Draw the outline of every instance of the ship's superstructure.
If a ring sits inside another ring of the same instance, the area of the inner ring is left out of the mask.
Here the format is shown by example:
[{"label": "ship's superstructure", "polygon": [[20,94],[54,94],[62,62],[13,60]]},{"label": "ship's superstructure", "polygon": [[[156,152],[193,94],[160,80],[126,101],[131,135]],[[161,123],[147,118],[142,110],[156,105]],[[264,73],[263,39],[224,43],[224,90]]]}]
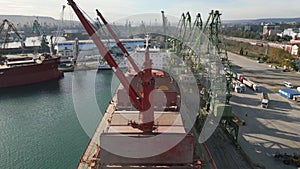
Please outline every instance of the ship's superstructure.
[{"label": "ship's superstructure", "polygon": [[146,50],[145,46],[149,46],[150,59],[152,68],[156,69],[163,70],[167,63],[168,54],[166,52],[162,52],[160,48],[157,46],[160,46],[153,43],[151,43],[151,37],[148,35],[146,35],[143,45],[138,45],[135,49],[130,55],[139,68],[142,68],[145,61],[145,59],[144,54]]}]

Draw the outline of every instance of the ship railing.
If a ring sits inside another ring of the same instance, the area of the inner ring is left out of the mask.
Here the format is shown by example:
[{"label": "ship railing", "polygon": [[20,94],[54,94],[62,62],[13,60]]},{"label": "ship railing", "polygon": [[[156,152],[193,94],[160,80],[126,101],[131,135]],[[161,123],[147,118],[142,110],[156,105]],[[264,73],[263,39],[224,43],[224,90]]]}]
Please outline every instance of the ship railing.
[{"label": "ship railing", "polygon": [[36,63],[34,59],[29,60],[17,61],[8,61],[7,60],[6,65],[11,66],[25,64],[29,64]]}]

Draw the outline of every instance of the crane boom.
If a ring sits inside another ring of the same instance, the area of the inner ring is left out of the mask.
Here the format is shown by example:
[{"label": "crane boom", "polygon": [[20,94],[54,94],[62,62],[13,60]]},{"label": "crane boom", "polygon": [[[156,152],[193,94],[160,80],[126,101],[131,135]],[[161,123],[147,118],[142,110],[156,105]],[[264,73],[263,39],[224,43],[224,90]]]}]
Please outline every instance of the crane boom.
[{"label": "crane boom", "polygon": [[167,30],[167,20],[164,14],[164,11],[161,11],[163,24],[163,29],[164,37],[165,49],[169,48],[168,47],[167,32],[166,28]]},{"label": "crane boom", "polygon": [[61,29],[63,29],[64,19],[64,11],[66,7],[65,5],[62,5],[62,9],[60,15],[60,22],[58,24],[57,30],[54,41],[55,45],[58,41],[60,39],[58,38],[64,35],[64,31]]},{"label": "crane boom", "polygon": [[96,10],[97,14],[101,19],[104,24],[110,33],[113,37],[116,42],[117,46],[118,45],[122,52],[129,61],[130,63],[133,67],[133,68],[136,72],[140,72],[139,68],[137,66],[134,62],[132,58],[125,48],[124,46],[118,38],[117,36],[112,29],[103,16],[98,10]]},{"label": "crane boom", "polygon": [[128,81],[116,62],[111,55],[101,40],[96,33],[92,26],[84,16],[82,12],[79,9],[76,4],[73,0],[68,0],[68,3],[72,8],[76,14],[86,30],[89,35],[97,47],[99,51],[99,52],[104,58],[112,69],[120,81],[121,83],[128,92],[129,96],[132,100],[135,106],[140,110],[142,109],[141,103],[140,101],[142,97],[135,91]]},{"label": "crane boom", "polygon": [[[144,65],[145,67],[143,71],[137,72],[140,79],[141,77],[143,90],[139,95],[137,92],[129,82],[123,73],[114,59],[104,45],[101,40],[96,33],[96,32],[88,20],[86,19],[73,0],[68,0],[69,4],[75,12],[81,22],[89,35],[96,45],[100,53],[104,58],[112,69],[124,87],[133,103],[134,107],[135,105],[139,111],[140,120],[139,124],[133,121],[129,121],[128,125],[130,125],[134,128],[137,128],[141,130],[145,133],[151,133],[155,129],[154,124],[154,105],[151,104],[153,98],[149,95],[155,88],[155,80],[152,74],[152,70],[151,65],[149,54],[149,46],[146,46],[145,55],[145,61]],[[97,13],[101,15],[98,16],[103,20],[106,27],[108,24],[97,9]],[[110,33],[115,36],[115,40],[118,42],[116,35],[112,32]],[[123,47],[124,53],[127,53],[126,49]],[[121,43],[119,42],[120,48],[122,49]]]}]

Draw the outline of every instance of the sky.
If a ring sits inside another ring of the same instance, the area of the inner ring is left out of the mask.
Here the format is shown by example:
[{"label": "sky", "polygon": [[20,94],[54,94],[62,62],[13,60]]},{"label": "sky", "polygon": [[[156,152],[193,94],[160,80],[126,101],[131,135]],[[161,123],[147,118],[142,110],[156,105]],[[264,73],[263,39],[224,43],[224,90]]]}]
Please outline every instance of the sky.
[{"label": "sky", "polygon": [[[281,0],[74,0],[80,8],[84,10],[89,16],[94,17],[96,16],[95,11],[96,8],[100,10],[105,17],[112,21],[137,14],[150,13],[159,13],[163,9],[167,15],[171,15],[179,18],[183,12],[189,11],[191,14],[196,16],[197,13],[201,13],[204,19],[207,18],[208,14],[212,9],[221,11],[223,20],[253,19],[262,18],[277,18],[296,17],[300,17],[300,0],[291,0],[287,1]],[[62,5],[67,5],[64,14],[64,18],[69,20],[78,19],[67,4],[67,0],[29,0],[31,1],[23,0],[0,0],[0,15],[18,15],[41,16],[49,16],[60,20]]]}]

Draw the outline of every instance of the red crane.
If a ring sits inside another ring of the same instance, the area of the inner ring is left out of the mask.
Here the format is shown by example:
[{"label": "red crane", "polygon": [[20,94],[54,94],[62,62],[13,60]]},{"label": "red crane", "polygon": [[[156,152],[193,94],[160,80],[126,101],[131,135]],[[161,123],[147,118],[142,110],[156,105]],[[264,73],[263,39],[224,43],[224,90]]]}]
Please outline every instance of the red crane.
[{"label": "red crane", "polygon": [[116,42],[116,43],[121,50],[125,57],[127,57],[127,58],[132,66],[133,66],[133,68],[136,72],[140,72],[139,68],[137,66],[134,62],[134,61],[131,57],[127,50],[126,50],[124,46],[118,38],[117,36],[112,29],[101,13],[97,10],[96,11],[98,16],[99,16],[106,27],[115,40]]},{"label": "red crane", "polygon": [[91,24],[90,23],[79,9],[76,4],[73,0],[68,0],[68,3],[72,8],[76,14],[86,30],[89,35],[97,47],[100,53],[104,58],[107,62],[124,87],[133,103],[133,104],[139,111],[140,120],[139,124],[135,122],[128,122],[133,128],[137,128],[141,130],[145,133],[151,133],[155,129],[154,124],[154,107],[151,103],[152,98],[150,98],[150,94],[155,88],[155,80],[152,74],[152,71],[149,54],[149,46],[146,47],[145,56],[144,70],[140,71],[129,54],[121,43],[104,18],[97,9],[97,13],[102,20],[112,36],[113,36],[117,44],[121,49],[124,54],[128,59],[132,65],[135,71],[138,72],[138,76],[141,78],[143,90],[140,95],[136,92],[123,73],[114,59],[104,45]]}]

